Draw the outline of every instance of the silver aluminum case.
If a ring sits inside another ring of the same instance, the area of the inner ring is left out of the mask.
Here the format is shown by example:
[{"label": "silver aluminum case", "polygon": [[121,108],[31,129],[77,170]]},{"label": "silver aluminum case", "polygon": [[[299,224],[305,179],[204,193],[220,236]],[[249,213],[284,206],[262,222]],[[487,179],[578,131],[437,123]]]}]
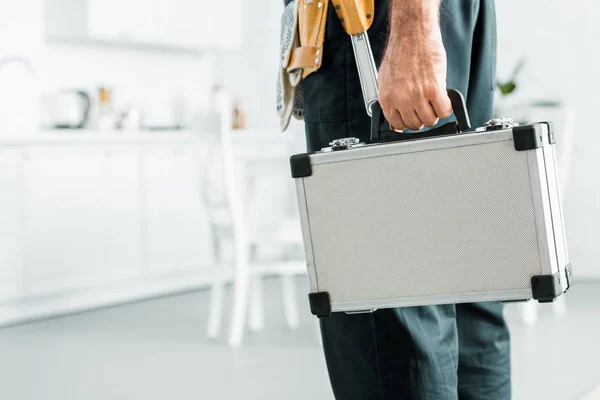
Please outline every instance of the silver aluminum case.
[{"label": "silver aluminum case", "polygon": [[[542,146],[536,149],[526,150],[535,220],[535,230],[540,262],[539,275],[551,275],[560,273],[564,283],[568,282],[566,267],[569,263],[565,237],[561,203],[557,178],[554,145],[549,142],[548,128],[547,124],[540,124],[542,129]],[[371,145],[352,149],[333,152],[318,152],[310,155],[310,162],[313,167],[324,164],[393,155],[400,157],[404,154],[427,151],[434,157],[436,150],[475,145],[488,145],[499,142],[513,142],[512,128],[490,132],[468,133],[420,140]],[[475,286],[469,291],[458,293],[452,293],[452,288],[446,288],[447,293],[441,295],[424,292],[417,295],[382,298],[362,299],[356,300],[347,298],[342,301],[331,300],[331,311],[352,313],[373,311],[377,309],[412,306],[488,301],[525,301],[533,298],[531,286],[516,289],[496,290],[481,290]],[[311,232],[310,212],[312,199],[306,195],[306,179],[319,179],[318,173],[310,176],[295,179],[307,264],[310,293],[329,292],[329,287],[318,286],[320,268],[329,268],[315,263],[313,236]],[[357,266],[345,265],[349,275]],[[348,226],[348,229],[360,229],[360,227]],[[481,270],[476,273],[485,274],[489,271]],[[523,278],[531,279],[531,272]],[[386,249],[382,248],[380,253],[385,254]],[[412,279],[408,274],[406,280]]]}]

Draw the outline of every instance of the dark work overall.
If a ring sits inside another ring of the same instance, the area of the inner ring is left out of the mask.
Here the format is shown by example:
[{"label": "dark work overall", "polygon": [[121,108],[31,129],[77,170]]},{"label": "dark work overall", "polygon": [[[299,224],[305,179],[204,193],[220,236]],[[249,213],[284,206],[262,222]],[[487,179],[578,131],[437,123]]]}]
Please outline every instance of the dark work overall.
[{"label": "dark work overall", "polygon": [[[330,379],[336,398],[342,400],[408,399],[423,400],[504,400],[510,398],[510,367],[509,334],[503,316],[502,306],[497,303],[478,303],[379,310],[371,314],[347,315],[339,312],[320,321],[325,353]],[[351,44],[332,7],[330,7],[321,69],[305,79],[305,116],[308,151],[318,150],[336,138],[352,136],[368,142],[370,130],[370,120],[365,110]],[[477,127],[492,117],[495,64],[495,18],[493,0],[442,0],[440,15],[442,34],[448,60],[447,87],[458,89],[465,95],[472,124]],[[376,0],[376,14],[369,35],[377,63],[381,60],[386,41],[388,0]]]}]

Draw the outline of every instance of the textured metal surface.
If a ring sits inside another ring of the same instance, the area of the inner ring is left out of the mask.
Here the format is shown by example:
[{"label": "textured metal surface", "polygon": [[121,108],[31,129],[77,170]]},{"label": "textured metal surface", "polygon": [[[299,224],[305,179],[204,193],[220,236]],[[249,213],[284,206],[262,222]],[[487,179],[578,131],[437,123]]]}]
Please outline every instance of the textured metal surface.
[{"label": "textured metal surface", "polygon": [[420,296],[438,296],[474,292],[526,290],[530,288],[530,277],[541,272],[541,266],[528,164],[527,152],[516,152],[510,140],[481,144],[327,163],[313,164],[313,175],[303,179],[318,291],[328,291],[333,302],[342,302]]},{"label": "textured metal surface", "polygon": [[312,240],[310,234],[310,222],[308,218],[308,212],[306,202],[306,198],[303,179],[296,179],[296,192],[298,200],[299,212],[303,237],[303,241],[307,266],[309,286],[311,292],[317,292],[317,281],[316,272],[314,266],[314,257],[312,251]]},{"label": "textured metal surface", "polygon": [[540,255],[542,262],[542,273],[552,275],[559,271],[556,248],[556,244],[554,238],[554,228],[553,224],[548,183],[544,158],[543,148],[539,147],[534,150],[527,151],[530,165],[530,174],[533,192],[534,205],[537,217],[538,238],[541,238],[540,242]]},{"label": "textured metal surface", "polygon": [[544,141],[543,151],[545,162],[547,180],[550,196],[550,202],[552,219],[554,230],[554,236],[556,247],[558,266],[566,281],[567,275],[565,268],[569,263],[562,211],[560,188],[558,177],[554,145],[549,143],[548,129],[548,125],[542,125],[544,133]]}]

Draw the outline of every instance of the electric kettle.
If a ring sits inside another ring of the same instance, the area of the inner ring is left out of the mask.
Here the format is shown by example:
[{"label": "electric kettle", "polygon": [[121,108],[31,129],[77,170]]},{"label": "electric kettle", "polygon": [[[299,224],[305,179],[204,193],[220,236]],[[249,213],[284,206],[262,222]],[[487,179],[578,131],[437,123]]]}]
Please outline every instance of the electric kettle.
[{"label": "electric kettle", "polygon": [[47,104],[48,115],[51,127],[57,129],[80,129],[84,128],[88,121],[90,108],[90,97],[87,92],[79,90],[63,90],[48,97]]}]

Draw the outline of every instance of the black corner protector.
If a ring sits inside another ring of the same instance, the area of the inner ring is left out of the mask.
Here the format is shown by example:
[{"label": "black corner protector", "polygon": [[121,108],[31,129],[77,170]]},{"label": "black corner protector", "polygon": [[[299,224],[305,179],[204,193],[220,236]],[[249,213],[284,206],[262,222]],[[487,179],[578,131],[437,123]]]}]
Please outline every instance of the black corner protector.
[{"label": "black corner protector", "polygon": [[563,283],[559,272],[552,275],[539,275],[531,277],[531,283],[533,299],[539,301],[540,303],[551,302],[563,293]]},{"label": "black corner protector", "polygon": [[567,286],[565,291],[567,290],[573,285],[574,281],[572,267],[572,266],[569,262],[565,268],[567,280]]},{"label": "black corner protector", "polygon": [[309,293],[309,301],[311,313],[319,318],[329,317],[331,314],[331,306],[329,294],[328,292],[318,292],[314,293]]},{"label": "black corner protector", "polygon": [[553,303],[558,298],[553,298],[551,299],[550,299],[545,300],[541,299],[537,301],[542,304],[545,303]]},{"label": "black corner protector", "polygon": [[298,178],[310,176],[312,175],[312,166],[311,166],[309,153],[303,153],[301,154],[291,155],[290,162],[292,178]]},{"label": "black corner protector", "polygon": [[535,124],[533,125],[526,125],[513,127],[513,134],[514,146],[517,151],[521,151],[532,150],[541,147],[543,142],[542,139],[542,134],[540,125]]}]

